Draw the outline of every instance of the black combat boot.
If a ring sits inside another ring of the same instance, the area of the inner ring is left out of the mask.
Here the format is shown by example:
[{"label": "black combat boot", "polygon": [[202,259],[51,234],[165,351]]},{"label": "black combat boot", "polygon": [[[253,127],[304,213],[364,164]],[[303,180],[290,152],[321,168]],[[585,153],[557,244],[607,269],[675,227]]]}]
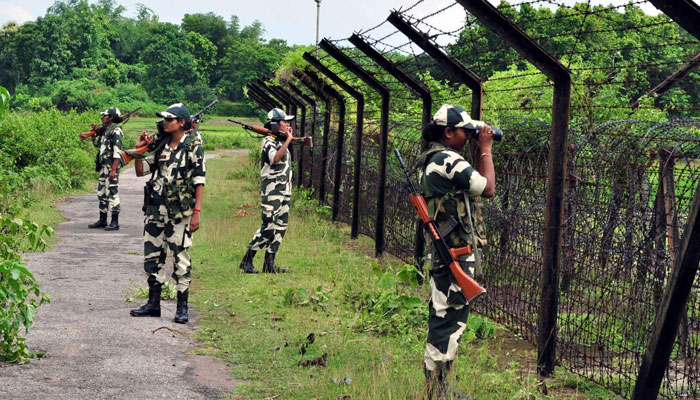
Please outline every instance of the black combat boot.
[{"label": "black combat boot", "polygon": [[426,399],[431,400],[469,400],[469,397],[461,393],[449,389],[447,382],[447,377],[451,368],[452,361],[448,361],[444,362],[436,362],[436,369],[432,371],[428,370],[424,364],[424,371],[426,379],[425,385],[426,391]]},{"label": "black combat boot", "polygon": [[256,274],[260,272],[254,267],[253,263],[253,259],[256,253],[254,250],[248,249],[239,267],[246,273]]},{"label": "black combat boot", "polygon": [[175,317],[173,322],[184,324],[188,322],[188,294],[189,290],[188,289],[184,291],[177,293],[177,308]]},{"label": "black combat boot", "polygon": [[103,228],[107,226],[107,213],[105,212],[100,212],[100,215],[99,220],[94,223],[88,225],[88,228],[92,229],[99,228]]},{"label": "black combat boot", "polygon": [[274,264],[276,253],[270,253],[266,252],[265,255],[263,269],[263,273],[287,273],[291,271],[280,267]]},{"label": "black combat boot", "polygon": [[161,317],[160,301],[162,288],[162,284],[149,282],[149,298],[147,304],[135,309],[130,310],[130,315],[136,317],[143,317],[147,316],[154,317]]},{"label": "black combat boot", "polygon": [[103,229],[106,231],[114,231],[119,230],[119,212],[112,212],[112,219],[110,224]]}]

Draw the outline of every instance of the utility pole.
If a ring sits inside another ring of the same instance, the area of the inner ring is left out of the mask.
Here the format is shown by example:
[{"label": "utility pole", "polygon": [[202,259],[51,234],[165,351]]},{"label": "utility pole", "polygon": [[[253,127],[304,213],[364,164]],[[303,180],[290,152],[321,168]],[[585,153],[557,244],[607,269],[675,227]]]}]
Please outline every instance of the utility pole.
[{"label": "utility pole", "polygon": [[319,54],[318,46],[319,40],[319,30],[320,10],[321,0],[314,0],[317,4],[317,10],[316,31],[316,58],[318,58]]}]

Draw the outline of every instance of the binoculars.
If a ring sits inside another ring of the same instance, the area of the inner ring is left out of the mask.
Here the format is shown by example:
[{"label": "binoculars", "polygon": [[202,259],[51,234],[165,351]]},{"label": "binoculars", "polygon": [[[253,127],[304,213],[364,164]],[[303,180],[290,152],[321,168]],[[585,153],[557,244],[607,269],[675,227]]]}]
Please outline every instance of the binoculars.
[{"label": "binoculars", "polygon": [[[501,141],[503,136],[503,133],[501,129],[496,127],[491,127],[491,129],[494,133],[493,141]],[[480,129],[465,129],[470,136],[471,138],[478,139],[480,133]]]}]

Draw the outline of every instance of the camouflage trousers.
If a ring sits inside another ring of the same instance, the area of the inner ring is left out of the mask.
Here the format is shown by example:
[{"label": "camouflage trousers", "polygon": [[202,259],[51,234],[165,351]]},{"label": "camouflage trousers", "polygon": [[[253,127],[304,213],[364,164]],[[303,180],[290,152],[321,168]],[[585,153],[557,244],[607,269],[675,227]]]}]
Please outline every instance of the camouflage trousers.
[{"label": "camouflage trousers", "polygon": [[[429,313],[427,343],[424,355],[425,368],[430,371],[435,371],[438,362],[445,362],[454,360],[461,337],[464,332],[470,309],[466,298],[452,276],[448,266],[435,265],[430,271],[431,298],[429,304]],[[473,261],[459,261],[462,267],[471,277],[474,264]],[[469,260],[474,260],[472,255]]]},{"label": "camouflage trousers", "polygon": [[117,170],[115,179],[109,179],[111,169],[111,165],[103,165],[101,170],[100,170],[98,182],[97,192],[99,203],[99,211],[102,213],[108,213],[110,207],[113,213],[120,213],[120,200],[118,192],[119,174],[119,170]]},{"label": "camouflage trousers", "polygon": [[168,280],[164,267],[168,249],[173,259],[173,271],[172,276],[175,281],[178,292],[183,292],[188,289],[191,279],[191,262],[188,250],[192,243],[192,235],[189,230],[190,216],[180,220],[173,220],[166,217],[162,220],[151,217],[146,217],[144,229],[144,269],[148,276],[148,283],[164,283]]},{"label": "camouflage trousers", "polygon": [[252,240],[248,246],[249,249],[256,251],[264,249],[269,253],[277,253],[287,229],[289,216],[290,202],[291,193],[289,189],[289,182],[283,182],[278,184],[271,190],[266,190],[267,194],[261,194],[262,223],[261,226],[254,235]]}]

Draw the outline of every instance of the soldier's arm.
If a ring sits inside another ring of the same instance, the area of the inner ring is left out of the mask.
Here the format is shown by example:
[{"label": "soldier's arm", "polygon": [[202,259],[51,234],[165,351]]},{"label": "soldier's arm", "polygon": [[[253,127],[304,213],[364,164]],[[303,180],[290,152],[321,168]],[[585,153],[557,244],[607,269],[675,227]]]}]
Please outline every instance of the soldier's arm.
[{"label": "soldier's arm", "polygon": [[195,199],[194,212],[190,221],[189,229],[191,233],[195,232],[199,229],[200,225],[200,217],[202,200],[203,198],[204,184],[197,184],[195,187]]},{"label": "soldier's arm", "polygon": [[144,175],[143,168],[143,163],[142,159],[135,159],[134,162],[134,169],[137,177],[140,177]]},{"label": "soldier's arm", "polygon": [[285,141],[282,146],[278,149],[274,157],[273,162],[274,163],[276,163],[280,161],[284,156],[293,138],[292,130],[291,125],[286,133],[286,137]]},{"label": "soldier's arm", "polygon": [[[470,196],[482,196],[487,185],[487,178],[483,176],[476,170],[462,157],[457,152],[451,151],[445,151],[435,155],[426,168],[426,173],[430,176],[437,175],[456,189],[466,190]],[[443,188],[444,193],[453,189]],[[442,179],[432,179],[436,182],[440,182]]]},{"label": "soldier's arm", "polygon": [[195,198],[194,213],[190,222],[190,227],[189,225],[190,232],[194,232],[198,230],[200,226],[200,216],[205,182],[206,168],[204,157],[204,151],[202,146],[198,145],[195,149],[194,154],[194,170],[192,176],[192,182],[195,187]]},{"label": "soldier's arm", "polygon": [[121,151],[122,143],[122,133],[121,128],[117,127],[114,132],[112,140],[113,150],[113,161],[110,174],[110,179],[114,179],[116,176],[116,171],[118,167],[120,160]]},{"label": "soldier's arm", "polygon": [[[149,172],[151,167],[151,161],[155,162],[155,154],[149,154],[144,160],[139,159],[134,159],[134,167],[137,177],[140,177]],[[140,147],[144,146],[148,143],[147,139],[148,135],[144,130],[140,135],[136,142],[135,146]],[[144,161],[145,159],[146,163],[144,166]]]},{"label": "soldier's arm", "polygon": [[485,177],[487,182],[485,187],[481,196],[488,198],[492,197],[495,193],[495,171],[493,163],[492,150],[492,143],[494,135],[489,126],[485,126],[481,129],[479,138],[477,142],[477,153],[476,170]]},{"label": "soldier's arm", "polygon": [[284,156],[293,137],[290,135],[288,135],[285,141],[282,146],[278,149],[274,157],[273,162],[274,163],[278,163]]}]

